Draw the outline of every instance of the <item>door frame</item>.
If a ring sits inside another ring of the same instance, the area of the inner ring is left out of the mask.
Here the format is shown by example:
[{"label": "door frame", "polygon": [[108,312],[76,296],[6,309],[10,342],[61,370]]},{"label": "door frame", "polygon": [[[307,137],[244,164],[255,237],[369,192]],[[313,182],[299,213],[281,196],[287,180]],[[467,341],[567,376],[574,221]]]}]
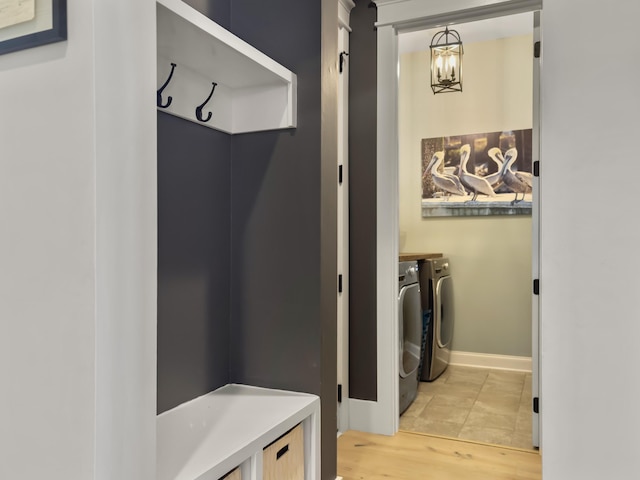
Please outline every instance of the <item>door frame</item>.
[{"label": "door frame", "polygon": [[[397,432],[399,423],[398,392],[398,307],[397,303],[398,247],[398,167],[399,163],[398,140],[398,67],[399,63],[398,46],[398,33],[430,28],[446,24],[467,22],[501,16],[542,10],[542,0],[454,0],[426,2],[422,0],[374,0],[378,8],[378,20],[376,24],[378,41],[377,58],[377,206],[377,292],[377,402],[368,402],[361,411],[351,411],[352,417],[366,419],[360,427],[378,433],[392,435]],[[533,321],[537,333],[539,322],[538,317]],[[535,260],[540,257],[537,250],[533,255]]]},{"label": "door frame", "polygon": [[338,144],[337,167],[341,173],[342,180],[338,185],[337,196],[338,219],[337,234],[337,250],[338,274],[342,276],[342,290],[338,292],[337,314],[337,387],[342,392],[337,407],[337,428],[339,434],[349,429],[349,300],[349,167],[348,157],[349,119],[349,65],[348,56],[343,56],[342,52],[349,53],[350,11],[356,6],[352,0],[340,0],[339,4],[338,25],[338,49],[337,56],[339,64],[338,69]]}]

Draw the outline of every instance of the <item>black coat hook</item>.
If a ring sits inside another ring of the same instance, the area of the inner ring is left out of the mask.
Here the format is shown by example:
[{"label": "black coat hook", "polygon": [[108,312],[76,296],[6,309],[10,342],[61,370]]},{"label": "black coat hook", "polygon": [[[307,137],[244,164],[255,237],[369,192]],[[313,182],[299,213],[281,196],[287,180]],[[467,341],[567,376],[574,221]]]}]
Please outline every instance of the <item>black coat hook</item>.
[{"label": "black coat hook", "polygon": [[212,96],[214,92],[217,85],[217,83],[216,82],[212,82],[212,89],[209,95],[205,101],[200,105],[196,108],[196,116],[199,121],[207,123],[211,119],[212,115],[212,112],[208,112],[208,116],[205,120],[202,115],[202,111],[205,105],[208,103]]},{"label": "black coat hook", "polygon": [[172,101],[172,97],[168,96],[166,104],[163,104],[162,97],[162,93],[169,83],[173,75],[176,65],[175,63],[171,63],[171,71],[167,79],[157,92],[157,107],[162,108],[168,108]]}]

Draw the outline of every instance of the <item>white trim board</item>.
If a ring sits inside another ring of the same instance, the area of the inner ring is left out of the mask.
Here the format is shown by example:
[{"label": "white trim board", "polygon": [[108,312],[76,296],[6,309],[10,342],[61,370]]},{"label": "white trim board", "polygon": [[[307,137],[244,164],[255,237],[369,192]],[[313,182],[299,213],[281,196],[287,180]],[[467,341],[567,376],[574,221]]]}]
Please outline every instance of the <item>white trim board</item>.
[{"label": "white trim board", "polygon": [[490,368],[494,369],[515,371],[524,372],[532,372],[532,362],[531,357],[516,356],[489,354],[471,352],[451,351],[450,361],[450,365],[460,366]]},{"label": "white trim board", "polygon": [[[397,292],[398,218],[398,33],[455,22],[469,21],[541,9],[541,0],[374,0],[377,6],[377,128],[376,153],[377,175],[376,189],[377,225],[376,231],[377,359],[377,402],[369,402],[350,403],[350,428],[355,429],[355,419],[364,426],[358,430],[376,433],[395,434],[398,429],[398,311]],[[367,405],[373,403],[375,407]]]},{"label": "white trim board", "polygon": [[394,431],[389,428],[389,418],[383,413],[390,411],[392,406],[386,403],[380,397],[380,391],[378,391],[378,401],[373,401],[349,398],[349,429],[353,430],[388,435],[392,435],[396,433],[398,428]]}]

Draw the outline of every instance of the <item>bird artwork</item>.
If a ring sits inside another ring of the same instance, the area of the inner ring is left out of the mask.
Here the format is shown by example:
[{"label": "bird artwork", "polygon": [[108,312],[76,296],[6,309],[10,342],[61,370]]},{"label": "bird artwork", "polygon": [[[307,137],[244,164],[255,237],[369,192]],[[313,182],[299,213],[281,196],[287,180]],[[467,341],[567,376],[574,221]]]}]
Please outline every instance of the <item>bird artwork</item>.
[{"label": "bird artwork", "polygon": [[[502,169],[502,181],[511,191],[515,193],[515,197],[511,204],[513,205],[523,200],[526,193],[532,193],[533,179],[532,174],[527,172],[520,172],[512,168],[517,158],[517,151],[515,148],[511,148],[504,154],[504,163]],[[523,194],[521,199],[518,199],[519,192]]]},{"label": "bird artwork", "polygon": [[451,173],[444,173],[440,172],[439,169],[443,162],[444,158],[444,151],[435,152],[426,170],[430,171],[434,185],[441,190],[449,194],[446,199],[448,200],[451,194],[464,196],[467,193],[461,183],[460,179]]},{"label": "bird artwork", "polygon": [[532,161],[533,145],[533,129],[526,129],[426,138],[421,140],[420,168],[422,192],[421,204],[423,217],[454,216],[527,215],[532,212],[534,191],[532,168],[536,164]]},{"label": "bird artwork", "polygon": [[497,171],[484,177],[490,184],[494,190],[494,191],[498,189],[501,184],[503,172],[504,158],[500,149],[496,147],[494,147],[488,150],[488,156],[496,163],[497,167]]},{"label": "bird artwork", "polygon": [[465,144],[460,149],[460,170],[459,177],[462,184],[466,189],[473,193],[473,197],[468,201],[476,201],[479,194],[481,194],[492,197],[495,197],[495,193],[491,185],[487,179],[483,177],[469,173],[467,169],[467,164],[470,154],[470,144]]}]

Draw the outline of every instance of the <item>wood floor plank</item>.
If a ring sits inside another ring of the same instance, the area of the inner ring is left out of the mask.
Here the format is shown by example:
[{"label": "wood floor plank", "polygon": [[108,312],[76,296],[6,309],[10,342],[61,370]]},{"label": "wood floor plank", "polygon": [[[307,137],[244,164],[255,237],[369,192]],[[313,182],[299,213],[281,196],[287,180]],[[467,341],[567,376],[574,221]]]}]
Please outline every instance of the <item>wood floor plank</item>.
[{"label": "wood floor plank", "polygon": [[405,432],[400,432],[392,437],[352,431],[348,431],[338,438],[338,474],[345,480],[466,480],[541,480],[541,458],[537,452],[533,452]]}]

